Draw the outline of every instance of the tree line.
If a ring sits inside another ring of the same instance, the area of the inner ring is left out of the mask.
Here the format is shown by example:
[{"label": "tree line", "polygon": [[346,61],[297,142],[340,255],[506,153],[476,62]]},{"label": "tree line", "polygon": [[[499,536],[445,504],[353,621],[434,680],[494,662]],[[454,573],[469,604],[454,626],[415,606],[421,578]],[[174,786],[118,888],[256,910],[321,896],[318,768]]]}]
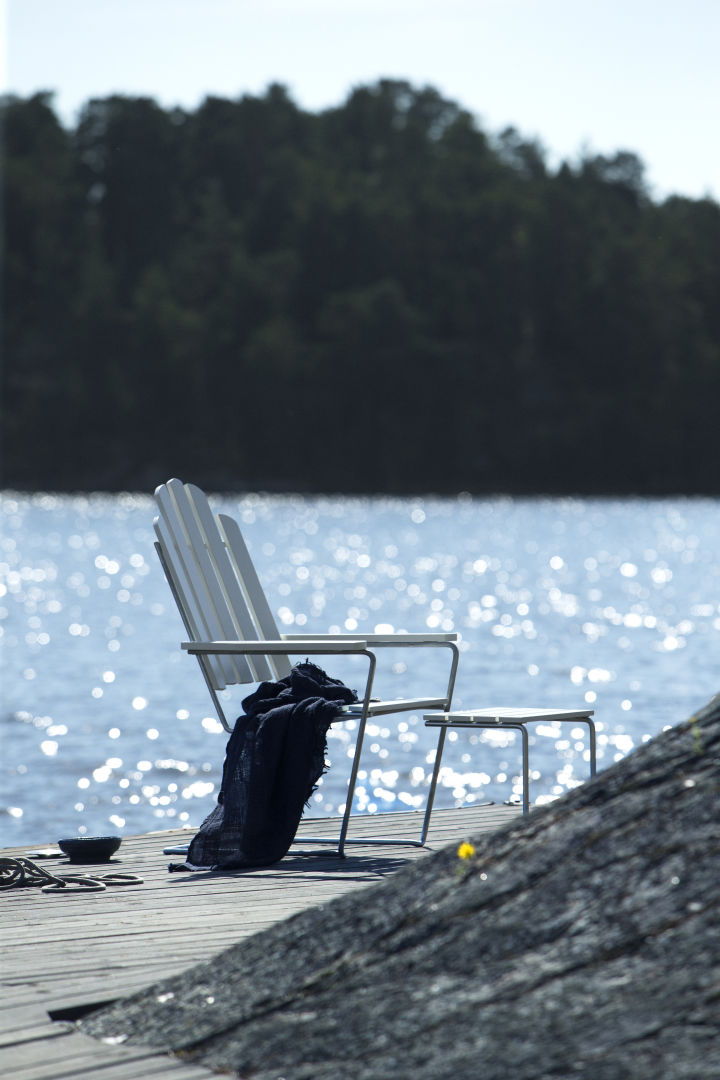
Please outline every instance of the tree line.
[{"label": "tree line", "polygon": [[593,155],[550,169],[542,146],[512,129],[489,135],[469,112],[431,88],[386,79],[352,91],[340,106],[314,113],[299,108],[280,84],[233,101],[209,96],[196,110],[164,109],[151,99],[115,96],[87,102],[73,128],[60,124],[50,92],[2,99],[4,255],[3,259],[2,486],[46,490],[146,490],[173,474],[219,489],[363,493],[718,493],[716,418],[720,387],[720,206],[712,199],[652,198],[636,154]]}]

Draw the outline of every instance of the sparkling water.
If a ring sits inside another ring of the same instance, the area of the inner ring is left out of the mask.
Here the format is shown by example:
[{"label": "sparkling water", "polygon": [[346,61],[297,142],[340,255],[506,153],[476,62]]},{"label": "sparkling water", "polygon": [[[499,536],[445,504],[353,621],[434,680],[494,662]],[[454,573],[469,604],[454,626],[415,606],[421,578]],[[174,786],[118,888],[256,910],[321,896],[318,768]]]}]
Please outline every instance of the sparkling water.
[{"label": "sparkling water", "polygon": [[[251,496],[214,498],[215,507],[238,518],[282,632],[457,631],[462,642],[454,706],[593,707],[597,723],[599,770],[666,726],[688,718],[717,691],[720,630],[720,501],[708,499],[346,499]],[[135,495],[58,496],[5,493],[0,501],[0,645],[2,649],[0,845],[51,843],[64,835],[114,833],[125,835],[200,823],[216,802],[227,736],[217,721],[197,662],[179,650],[184,630],[154,551],[153,499]],[[433,762],[436,733],[424,727],[421,714],[402,714],[369,724],[358,785],[356,810],[370,813],[423,806]],[[436,806],[520,798],[520,741],[510,732],[451,733],[446,745]],[[531,792],[534,803],[547,802],[583,781],[589,769],[585,728],[546,724],[531,731]],[[389,650],[375,688],[384,696],[418,696],[444,683],[448,650]],[[330,729],[329,769],[310,803],[309,815],[340,814],[356,732],[350,724]],[[316,657],[328,672],[362,692],[366,661]],[[236,716],[252,686],[234,689],[225,711]]]}]

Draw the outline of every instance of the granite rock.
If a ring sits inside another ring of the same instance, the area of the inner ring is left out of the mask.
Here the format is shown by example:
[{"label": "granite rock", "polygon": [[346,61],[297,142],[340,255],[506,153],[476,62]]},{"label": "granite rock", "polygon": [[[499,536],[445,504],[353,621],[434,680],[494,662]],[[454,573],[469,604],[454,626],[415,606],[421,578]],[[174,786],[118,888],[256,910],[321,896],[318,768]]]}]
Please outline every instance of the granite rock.
[{"label": "granite rock", "polygon": [[125,1044],[147,1043],[209,1067],[257,1080],[382,1080],[392,1078],[476,1080],[702,1080],[720,1077],[720,694],[694,717],[654,738],[565,797],[472,844],[476,853],[462,860],[455,845],[414,862],[384,882],[307,911],[238,944],[201,965],[86,1018],[81,1028],[97,1037],[127,1036]]}]

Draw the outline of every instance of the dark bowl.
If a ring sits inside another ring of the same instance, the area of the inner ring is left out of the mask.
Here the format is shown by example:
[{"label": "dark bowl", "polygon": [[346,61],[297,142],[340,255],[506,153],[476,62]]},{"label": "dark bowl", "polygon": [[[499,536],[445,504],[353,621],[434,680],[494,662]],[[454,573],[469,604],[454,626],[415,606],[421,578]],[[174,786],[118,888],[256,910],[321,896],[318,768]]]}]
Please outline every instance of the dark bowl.
[{"label": "dark bowl", "polygon": [[77,837],[59,840],[58,845],[73,863],[94,863],[107,862],[120,846],[122,837],[112,836],[105,837]]}]

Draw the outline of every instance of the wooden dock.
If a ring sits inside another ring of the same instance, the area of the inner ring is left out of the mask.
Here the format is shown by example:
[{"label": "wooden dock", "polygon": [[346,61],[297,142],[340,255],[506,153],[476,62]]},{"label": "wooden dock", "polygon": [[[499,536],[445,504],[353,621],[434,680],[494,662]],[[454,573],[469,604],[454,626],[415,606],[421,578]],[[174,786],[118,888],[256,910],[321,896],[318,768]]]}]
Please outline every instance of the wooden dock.
[{"label": "wooden dock", "polygon": [[[498,828],[518,815],[518,807],[492,805],[434,812],[427,847],[351,845],[342,860],[328,847],[296,845],[280,863],[267,868],[223,874],[169,874],[166,867],[174,858],[162,854],[164,846],[186,842],[192,834],[179,829],[126,838],[111,864],[72,868],[65,859],[41,861],[50,872],[130,873],[142,877],[142,884],[108,888],[103,892],[43,892],[37,887],[10,888],[0,894],[2,938],[0,1029],[0,1071],[9,1080],[141,1080],[166,1077],[170,1080],[199,1080],[216,1074],[144,1048],[105,1044],[79,1033],[71,1022],[98,1005],[122,997],[167,976],[174,975],[246,937],[308,907],[324,903],[351,890],[371,886],[431,850]],[[371,815],[353,823],[350,835],[411,837],[420,835],[420,812]],[[302,823],[298,835],[334,835],[338,819],[317,819]],[[23,856],[32,846],[1,850],[1,856]]]}]

